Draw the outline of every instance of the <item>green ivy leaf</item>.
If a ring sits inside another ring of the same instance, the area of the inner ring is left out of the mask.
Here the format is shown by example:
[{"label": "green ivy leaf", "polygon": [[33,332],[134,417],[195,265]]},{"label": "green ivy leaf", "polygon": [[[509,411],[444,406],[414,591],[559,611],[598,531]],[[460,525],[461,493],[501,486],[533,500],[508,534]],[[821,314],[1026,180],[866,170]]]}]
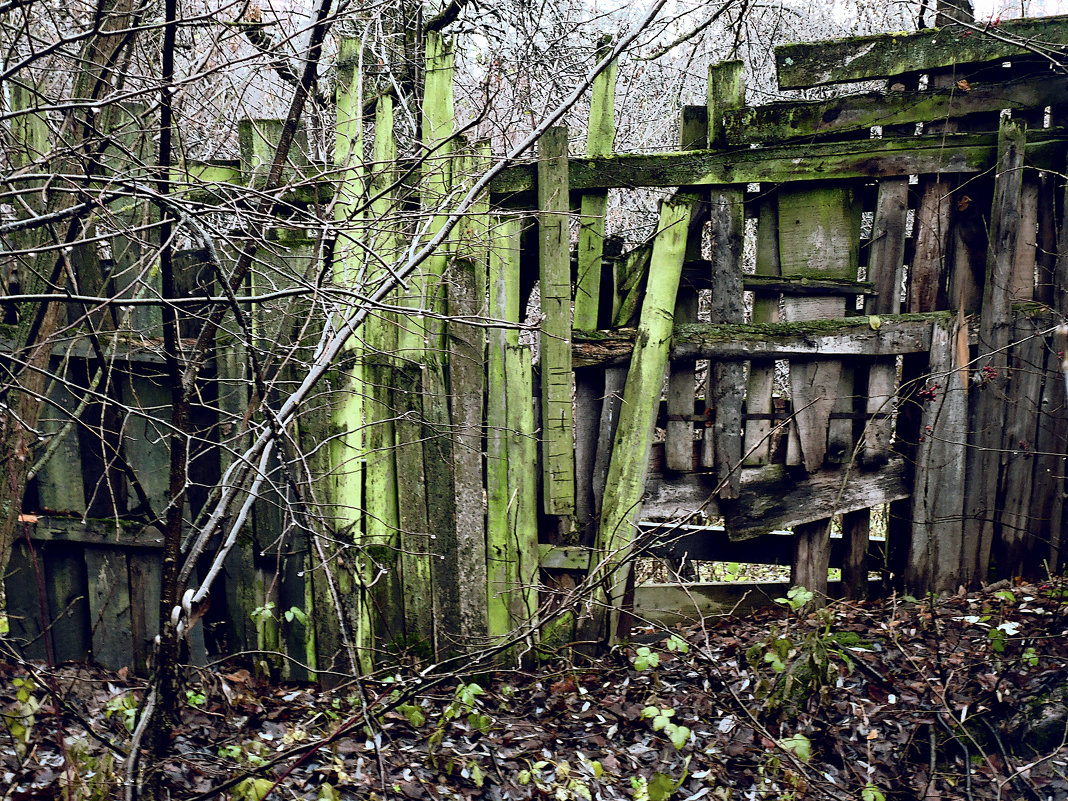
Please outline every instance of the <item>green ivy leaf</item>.
[{"label": "green ivy leaf", "polygon": [[426,722],[426,717],[422,710],[418,705],[407,703],[399,706],[397,709],[407,720],[412,727],[417,728],[423,726]]},{"label": "green ivy leaf", "polygon": [[779,745],[785,750],[792,753],[804,762],[808,762],[811,757],[811,741],[804,734],[796,734],[779,740]]},{"label": "green ivy leaf", "polygon": [[667,732],[669,738],[677,750],[681,750],[688,741],[691,735],[691,731],[688,727],[671,724],[671,730]]}]

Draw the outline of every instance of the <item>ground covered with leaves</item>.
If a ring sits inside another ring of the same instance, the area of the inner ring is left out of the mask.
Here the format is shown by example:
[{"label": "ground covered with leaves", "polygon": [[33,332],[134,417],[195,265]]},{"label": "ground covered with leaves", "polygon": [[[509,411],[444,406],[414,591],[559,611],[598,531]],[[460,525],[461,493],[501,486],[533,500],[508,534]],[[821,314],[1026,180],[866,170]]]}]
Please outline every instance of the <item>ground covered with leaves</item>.
[{"label": "ground covered with leaves", "polygon": [[[530,672],[471,675],[445,681],[402,671],[386,681],[351,683],[326,692],[307,687],[271,685],[239,667],[196,672],[164,771],[174,799],[570,799],[690,800],[795,799],[884,800],[1068,799],[1068,591],[1062,584],[991,588],[934,602],[896,597],[873,604],[837,603],[814,611],[802,590],[769,609],[743,617],[722,617],[668,631],[647,631],[597,662],[555,659]],[[100,799],[121,797],[124,752],[141,690],[136,680],[81,666],[64,666],[50,674],[38,666],[8,665],[0,669],[0,706],[6,723],[0,739],[0,799]]]}]

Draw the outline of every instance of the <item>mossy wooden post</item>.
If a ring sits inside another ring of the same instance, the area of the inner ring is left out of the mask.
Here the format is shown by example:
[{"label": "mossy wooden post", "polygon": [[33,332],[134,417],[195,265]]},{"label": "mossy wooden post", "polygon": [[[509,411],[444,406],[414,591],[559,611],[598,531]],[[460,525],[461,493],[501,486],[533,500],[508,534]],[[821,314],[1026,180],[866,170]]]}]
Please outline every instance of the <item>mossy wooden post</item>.
[{"label": "mossy wooden post", "polygon": [[[392,385],[398,338],[397,318],[393,312],[381,310],[368,317],[364,325],[363,338],[366,350],[365,371],[367,402],[365,474],[366,538],[375,551],[371,554],[378,575],[372,593],[376,621],[376,643],[392,649],[404,641],[403,588],[400,561],[398,491]],[[371,291],[390,278],[388,271],[379,266],[379,258],[389,263],[397,260],[401,247],[397,231],[394,184],[397,178],[393,99],[388,93],[376,101],[373,152],[374,173],[370,180],[371,199],[369,236],[375,258],[369,262],[367,282]]]},{"label": "mossy wooden post", "polygon": [[[361,43],[359,39],[342,40],[339,64],[334,161],[339,183],[334,215],[343,233],[336,247],[333,279],[338,286],[361,289],[365,275],[365,258],[358,242],[364,235],[364,214],[362,207],[367,194],[363,147],[362,75],[358,69]],[[358,337],[353,337],[338,368],[339,391],[332,410],[334,435],[330,443],[332,484],[330,488],[336,537],[344,542],[364,547],[364,466],[365,380],[363,364],[364,349]],[[361,670],[369,672],[373,668],[372,654],[374,646],[369,584],[372,577],[372,563],[365,554],[356,549],[352,573],[356,580],[346,604],[350,614],[351,636]]]},{"label": "mossy wooden post", "polygon": [[[669,469],[679,471],[692,471],[694,464],[695,365],[691,362],[670,364],[667,397],[667,419],[665,435],[665,463]],[[680,145],[683,150],[703,150],[708,146],[708,108],[701,106],[684,106],[682,113],[680,132]],[[697,322],[698,300],[697,290],[689,286],[680,286],[676,301],[675,318],[676,323]],[[702,258],[702,237],[688,237],[686,259],[697,260]]]},{"label": "mossy wooden post", "polygon": [[[744,365],[737,363],[709,364],[706,400],[714,414],[713,426],[705,429],[701,460],[703,467],[714,468],[719,484],[719,497],[726,499],[737,498],[740,490],[742,451],[742,406],[745,390]],[[712,241],[711,276],[712,282],[711,323],[744,323],[744,297],[741,280],[741,255],[744,226],[744,187],[715,188],[711,194],[710,226]],[[740,61],[730,61],[714,65],[709,70],[708,93],[708,113],[709,141],[712,146],[722,146],[725,142],[723,123],[723,111],[745,105],[744,64]]]},{"label": "mossy wooden post", "polygon": [[[583,543],[591,545],[594,535],[595,508],[594,473],[600,420],[605,384],[604,371],[582,371],[575,374],[575,516]],[[599,190],[583,194],[581,201],[577,277],[574,301],[574,329],[593,330],[597,328],[602,305],[601,290],[607,200],[608,190]],[[595,80],[591,88],[590,114],[587,135],[586,154],[590,156],[605,156],[612,152],[615,132],[614,103],[617,64],[613,62]],[[603,58],[611,47],[611,37],[605,36],[599,43],[597,58]]]},{"label": "mossy wooden post", "polygon": [[998,517],[997,501],[1008,361],[1007,350],[1012,332],[1011,279],[1015,258],[1018,234],[1025,130],[1019,121],[1002,120],[999,136],[999,153],[990,226],[990,246],[987,257],[986,278],[979,328],[978,358],[974,366],[984,381],[974,392],[974,430],[967,456],[961,580],[970,587],[986,580]]},{"label": "mossy wooden post", "polygon": [[698,201],[696,196],[681,194],[662,204],[652,254],[647,288],[626,383],[609,468],[594,560],[591,564],[597,578],[603,580],[604,596],[611,608],[609,627],[602,634],[610,639],[627,634],[616,629],[631,566],[629,562],[630,548],[640,514],[656,416],[660,401],[674,321],[674,309],[686,247],[689,223]]},{"label": "mossy wooden post", "polygon": [[[509,481],[510,454],[508,447],[510,437],[507,373],[509,348],[518,347],[518,329],[498,326],[489,329],[487,361],[486,451],[488,623],[489,635],[500,637],[512,629],[511,597],[517,582],[515,540],[509,508],[512,500]],[[497,219],[492,233],[489,266],[489,319],[518,324],[520,314],[519,283],[519,254],[521,231],[519,220],[514,218]]]},{"label": "mossy wooden post", "polygon": [[538,209],[541,307],[543,316],[539,342],[541,368],[543,504],[544,514],[558,516],[558,536],[567,536],[575,509],[575,478],[571,346],[572,317],[571,300],[568,171],[568,139],[566,127],[554,127],[545,132],[538,144]]},{"label": "mossy wooden post", "polygon": [[[455,488],[457,556],[457,592],[459,597],[460,633],[468,644],[480,641],[487,635],[487,553],[482,452],[483,395],[485,387],[485,329],[472,322],[486,317],[487,269],[489,222],[488,194],[471,209],[464,224],[455,259],[450,268],[448,300],[448,370],[451,400],[452,459]],[[455,159],[453,180],[462,185],[471,183],[488,161],[488,144],[479,144],[477,155]]]},{"label": "mossy wooden post", "polygon": [[[441,657],[456,651],[460,644],[459,586],[462,579],[459,568],[452,448],[450,402],[447,379],[448,348],[445,333],[446,327],[440,316],[448,312],[448,287],[446,271],[455,250],[453,240],[442,243],[426,261],[426,280],[423,307],[426,312],[422,378],[424,472],[431,572],[432,632],[436,654]],[[428,158],[424,161],[420,200],[423,213],[430,218],[428,238],[440,231],[448,216],[448,197],[452,184],[454,119],[453,96],[453,52],[451,43],[439,33],[429,32],[426,38],[425,81],[422,108],[422,143]]]},{"label": "mossy wooden post", "polygon": [[533,637],[537,622],[534,618],[539,602],[539,566],[537,478],[533,467],[537,458],[537,437],[534,414],[532,346],[509,342],[506,347],[506,391],[508,396],[507,423],[507,475],[509,491],[507,520],[510,540],[508,557],[510,568],[508,596],[512,627],[529,626]]},{"label": "mossy wooden post", "polygon": [[[767,414],[767,418],[755,419],[751,417],[746,421],[743,450],[744,463],[748,466],[763,466],[771,461],[771,440],[775,421],[770,417],[774,411],[773,398],[775,375],[775,360],[755,359],[750,362],[746,399],[747,413],[752,416]],[[776,194],[768,188],[761,199],[757,214],[757,234],[755,271],[756,275],[781,276],[781,271],[778,246],[778,215]],[[776,293],[758,292],[754,296],[752,319],[753,324],[779,323],[780,294]]]},{"label": "mossy wooden post", "polygon": [[[795,185],[781,189],[778,197],[780,259],[783,276],[856,280],[859,259],[860,205],[851,186],[828,184],[802,187]],[[830,416],[843,394],[843,362],[836,360],[793,360],[789,365],[795,430],[794,453],[788,453],[788,461],[803,465],[806,471],[813,473],[821,469],[829,453],[839,459],[850,457],[852,450],[852,425],[832,427]],[[798,526],[795,530],[796,551],[790,581],[823,595],[827,589],[829,554],[829,520]],[[785,297],[784,313],[787,322],[845,317],[847,309],[843,296]],[[851,376],[847,376],[845,398],[852,394]]]}]

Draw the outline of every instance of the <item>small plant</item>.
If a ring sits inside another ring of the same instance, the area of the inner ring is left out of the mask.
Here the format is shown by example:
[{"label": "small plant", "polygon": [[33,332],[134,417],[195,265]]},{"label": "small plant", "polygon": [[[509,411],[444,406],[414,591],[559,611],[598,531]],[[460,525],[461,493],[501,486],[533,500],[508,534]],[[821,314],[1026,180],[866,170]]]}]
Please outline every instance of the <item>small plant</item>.
[{"label": "small plant", "polygon": [[659,666],[660,658],[658,654],[648,647],[642,646],[637,649],[633,665],[635,670],[640,671],[644,671]]},{"label": "small plant", "polygon": [[662,731],[669,739],[677,750],[681,750],[690,738],[691,731],[688,727],[677,724],[670,720],[675,714],[675,710],[670,708],[659,708],[655,706],[646,706],[641,713],[642,718],[651,720],[653,731]]},{"label": "small plant", "polygon": [[125,693],[109,699],[105,707],[105,716],[109,718],[113,716],[119,716],[127,732],[131,733],[135,730],[137,722],[138,701],[131,693]]},{"label": "small plant", "polygon": [[[856,643],[857,639],[831,633],[833,614],[825,609],[819,609],[812,618],[819,624],[815,628],[800,633],[792,631],[790,627],[772,627],[768,638],[763,642],[754,645],[746,651],[746,658],[751,668],[758,678],[757,692],[765,697],[768,709],[779,709],[788,714],[797,710],[802,701],[815,693],[824,696],[838,678],[838,660],[845,664],[847,670],[852,671],[852,661],[846,649]],[[797,613],[814,599],[814,594],[802,587],[791,588],[786,598],[776,599]]]},{"label": "small plant", "polygon": [[195,708],[199,708],[203,707],[207,700],[206,695],[202,692],[190,689],[186,691],[186,701],[188,705]]}]

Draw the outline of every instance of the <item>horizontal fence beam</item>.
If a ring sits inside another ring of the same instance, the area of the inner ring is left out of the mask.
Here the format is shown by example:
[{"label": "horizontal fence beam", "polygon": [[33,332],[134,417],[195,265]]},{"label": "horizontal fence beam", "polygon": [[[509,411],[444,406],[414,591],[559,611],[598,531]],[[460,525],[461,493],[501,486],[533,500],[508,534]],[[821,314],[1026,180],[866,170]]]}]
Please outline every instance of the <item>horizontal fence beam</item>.
[{"label": "horizontal fence beam", "polygon": [[1052,59],[1063,56],[1068,42],[1068,16],[1004,20],[995,26],[982,23],[973,25],[955,24],[909,33],[891,33],[806,43],[787,44],[776,48],[775,53],[780,89],[795,89],[842,82],[876,79],[960,65],[1046,55]]},{"label": "horizontal fence beam", "polygon": [[1028,79],[984,84],[972,83],[966,91],[957,86],[926,91],[903,91],[875,92],[823,100],[782,102],[725,111],[724,126],[728,143],[733,145],[775,143],[795,138],[863,130],[867,128],[957,118],[982,112],[1018,111],[1068,103],[1068,78],[1051,76],[1044,80]]},{"label": "horizontal fence beam", "polygon": [[864,471],[854,466],[807,475],[796,476],[783,465],[741,469],[740,497],[734,502],[717,502],[714,496],[717,483],[712,475],[695,473],[650,475],[642,503],[642,518],[680,520],[699,512],[705,518],[724,518],[727,531],[733,540],[750,539],[771,531],[784,529],[909,497],[908,467],[903,459],[897,458],[890,461],[878,471]]},{"label": "horizontal fence beam", "polygon": [[[714,359],[718,360],[781,359],[818,356],[832,358],[886,356],[924,352],[930,349],[933,324],[948,324],[953,316],[951,311],[881,316],[877,318],[865,316],[805,322],[754,324],[684,324],[675,326],[670,356],[672,360]],[[599,367],[627,364],[633,350],[635,333],[632,328],[607,331],[574,333],[573,358],[575,367]]]},{"label": "horizontal fence beam", "polygon": [[[620,155],[596,158],[576,157],[569,160],[569,186],[573,193],[593,189],[650,187],[683,187],[816,180],[872,179],[928,173],[974,174],[992,168],[996,160],[997,134],[955,133],[896,138],[796,144],[754,149],[688,151],[675,153]],[[1043,168],[1062,170],[1068,131],[1061,129],[1044,129],[1029,136],[1026,152],[1029,164]],[[536,165],[525,163],[503,170],[491,183],[491,191],[503,202],[502,194],[523,194],[517,201],[534,202],[531,193],[536,185]]]}]

